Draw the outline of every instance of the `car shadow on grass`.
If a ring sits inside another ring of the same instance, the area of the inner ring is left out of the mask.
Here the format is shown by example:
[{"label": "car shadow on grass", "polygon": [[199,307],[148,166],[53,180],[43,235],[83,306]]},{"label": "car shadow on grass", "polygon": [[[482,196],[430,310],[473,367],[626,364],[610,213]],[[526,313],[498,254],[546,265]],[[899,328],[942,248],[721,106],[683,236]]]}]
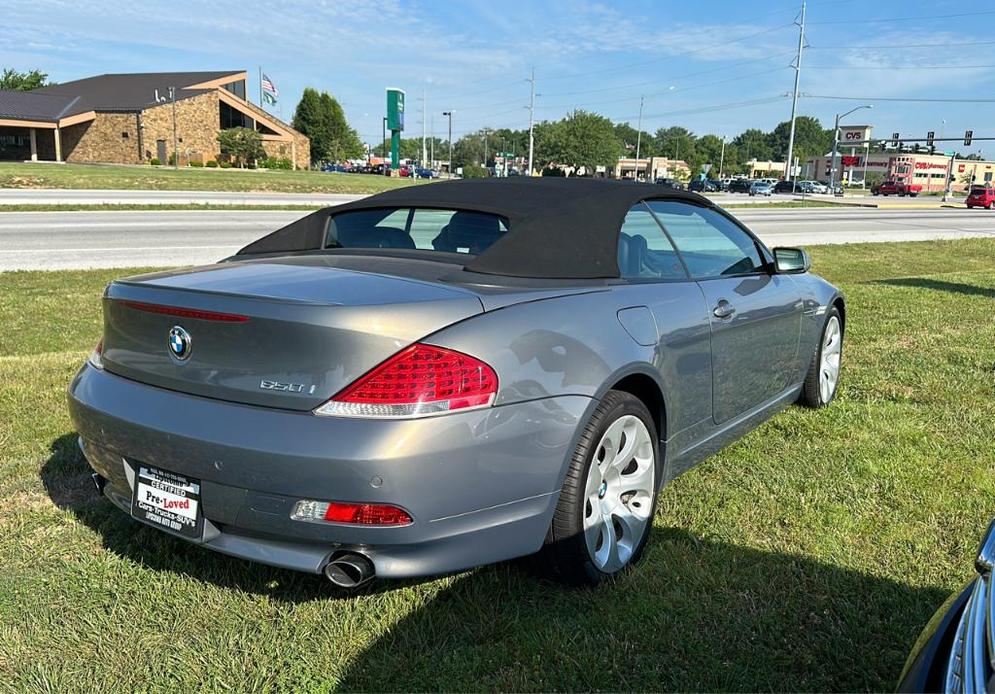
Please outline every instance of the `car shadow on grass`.
[{"label": "car shadow on grass", "polygon": [[921,288],[954,293],[971,296],[980,296],[988,298],[995,298],[995,289],[956,282],[952,282],[919,277],[908,277],[879,280],[875,283],[893,286]]},{"label": "car shadow on grass", "polygon": [[[375,630],[380,635],[348,663],[336,687],[346,691],[611,690],[891,690],[921,628],[950,592],[946,588],[917,587],[802,556],[755,549],[697,536],[683,529],[656,527],[641,565],[611,584],[595,589],[568,589],[538,576],[531,561],[508,562],[452,576],[432,597],[400,619]],[[359,592],[339,593],[319,578],[218,555],[133,521],[94,491],[87,464],[75,446],[75,434],[56,439],[40,476],[51,499],[97,533],[108,551],[157,572],[168,572],[289,603],[342,599],[352,600],[413,585],[420,581],[377,581]]]}]

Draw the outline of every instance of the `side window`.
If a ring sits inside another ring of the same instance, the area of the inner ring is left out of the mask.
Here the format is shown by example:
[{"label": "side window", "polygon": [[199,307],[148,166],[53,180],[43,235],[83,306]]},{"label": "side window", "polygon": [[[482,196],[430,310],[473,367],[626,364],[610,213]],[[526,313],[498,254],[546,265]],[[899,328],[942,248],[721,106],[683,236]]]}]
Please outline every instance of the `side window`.
[{"label": "side window", "polygon": [[621,229],[618,248],[618,264],[621,277],[629,279],[687,279],[687,275],[675,250],[647,207],[642,203],[628,210]]},{"label": "side window", "polygon": [[648,204],[669,234],[695,280],[756,273],[764,269],[757,246],[751,236],[721,214],[710,209],[673,201],[649,201]]}]

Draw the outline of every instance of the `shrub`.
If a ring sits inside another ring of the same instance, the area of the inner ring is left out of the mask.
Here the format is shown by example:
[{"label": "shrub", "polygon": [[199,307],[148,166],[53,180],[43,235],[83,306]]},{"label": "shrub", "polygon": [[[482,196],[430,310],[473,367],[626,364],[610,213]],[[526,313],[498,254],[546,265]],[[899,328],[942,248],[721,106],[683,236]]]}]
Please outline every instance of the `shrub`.
[{"label": "shrub", "polygon": [[218,162],[214,160],[210,160],[206,162],[205,162],[204,166],[208,168],[217,168],[218,166]]},{"label": "shrub", "polygon": [[192,167],[196,168],[200,168],[204,167],[204,163],[200,161],[194,160],[189,161],[189,166]]},{"label": "shrub", "polygon": [[151,166],[158,166],[161,164],[160,159],[156,157],[152,157],[149,162]]},{"label": "shrub", "polygon": [[224,169],[228,169],[232,167],[232,163],[225,161],[224,161],[220,163],[220,168]]},{"label": "shrub", "polygon": [[488,172],[486,168],[478,164],[468,164],[463,167],[463,172],[462,174],[463,178],[485,178],[488,176]]},{"label": "shrub", "polygon": [[268,169],[288,170],[292,169],[292,163],[289,158],[269,157],[262,164]]}]

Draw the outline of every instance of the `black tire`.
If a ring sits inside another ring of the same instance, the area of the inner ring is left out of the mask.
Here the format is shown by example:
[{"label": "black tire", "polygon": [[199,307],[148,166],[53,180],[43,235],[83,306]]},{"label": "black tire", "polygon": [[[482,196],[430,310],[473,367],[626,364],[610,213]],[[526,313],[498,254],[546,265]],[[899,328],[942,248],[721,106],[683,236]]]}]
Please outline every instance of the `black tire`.
[{"label": "black tire", "polygon": [[[652,522],[662,470],[659,440],[656,425],[649,411],[642,401],[629,393],[611,390],[602,399],[585,427],[571,461],[544,546],[537,558],[537,565],[541,572],[565,584],[576,586],[596,586],[624,572],[639,560],[652,531]],[[619,569],[608,572],[602,571],[593,561],[585,539],[583,524],[586,510],[585,484],[598,447],[604,434],[613,423],[627,415],[636,416],[646,427],[652,440],[654,475],[648,522],[628,561]]]},{"label": "black tire", "polygon": [[821,365],[827,329],[834,318],[839,323],[840,357],[842,361],[843,347],[844,327],[841,315],[835,306],[831,306],[827,312],[825,321],[819,336],[819,341],[811,362],[798,402],[802,405],[815,409],[824,407],[831,403],[839,389],[839,380],[838,376],[835,384],[828,398],[824,397],[821,386]]}]

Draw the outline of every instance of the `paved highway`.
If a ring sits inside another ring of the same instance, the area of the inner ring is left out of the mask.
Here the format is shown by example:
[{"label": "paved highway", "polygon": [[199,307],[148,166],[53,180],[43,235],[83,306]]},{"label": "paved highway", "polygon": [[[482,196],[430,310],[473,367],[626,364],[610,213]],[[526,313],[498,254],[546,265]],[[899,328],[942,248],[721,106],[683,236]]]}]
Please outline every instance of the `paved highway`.
[{"label": "paved highway", "polygon": [[[159,266],[201,264],[223,258],[262,235],[306,214],[299,211],[243,210],[221,211],[183,211],[97,211],[0,213],[0,270]],[[853,208],[807,208],[803,209],[739,209],[732,211],[770,245],[810,245],[834,243],[881,242],[980,237],[995,237],[995,211],[957,209],[893,210]]]}]

